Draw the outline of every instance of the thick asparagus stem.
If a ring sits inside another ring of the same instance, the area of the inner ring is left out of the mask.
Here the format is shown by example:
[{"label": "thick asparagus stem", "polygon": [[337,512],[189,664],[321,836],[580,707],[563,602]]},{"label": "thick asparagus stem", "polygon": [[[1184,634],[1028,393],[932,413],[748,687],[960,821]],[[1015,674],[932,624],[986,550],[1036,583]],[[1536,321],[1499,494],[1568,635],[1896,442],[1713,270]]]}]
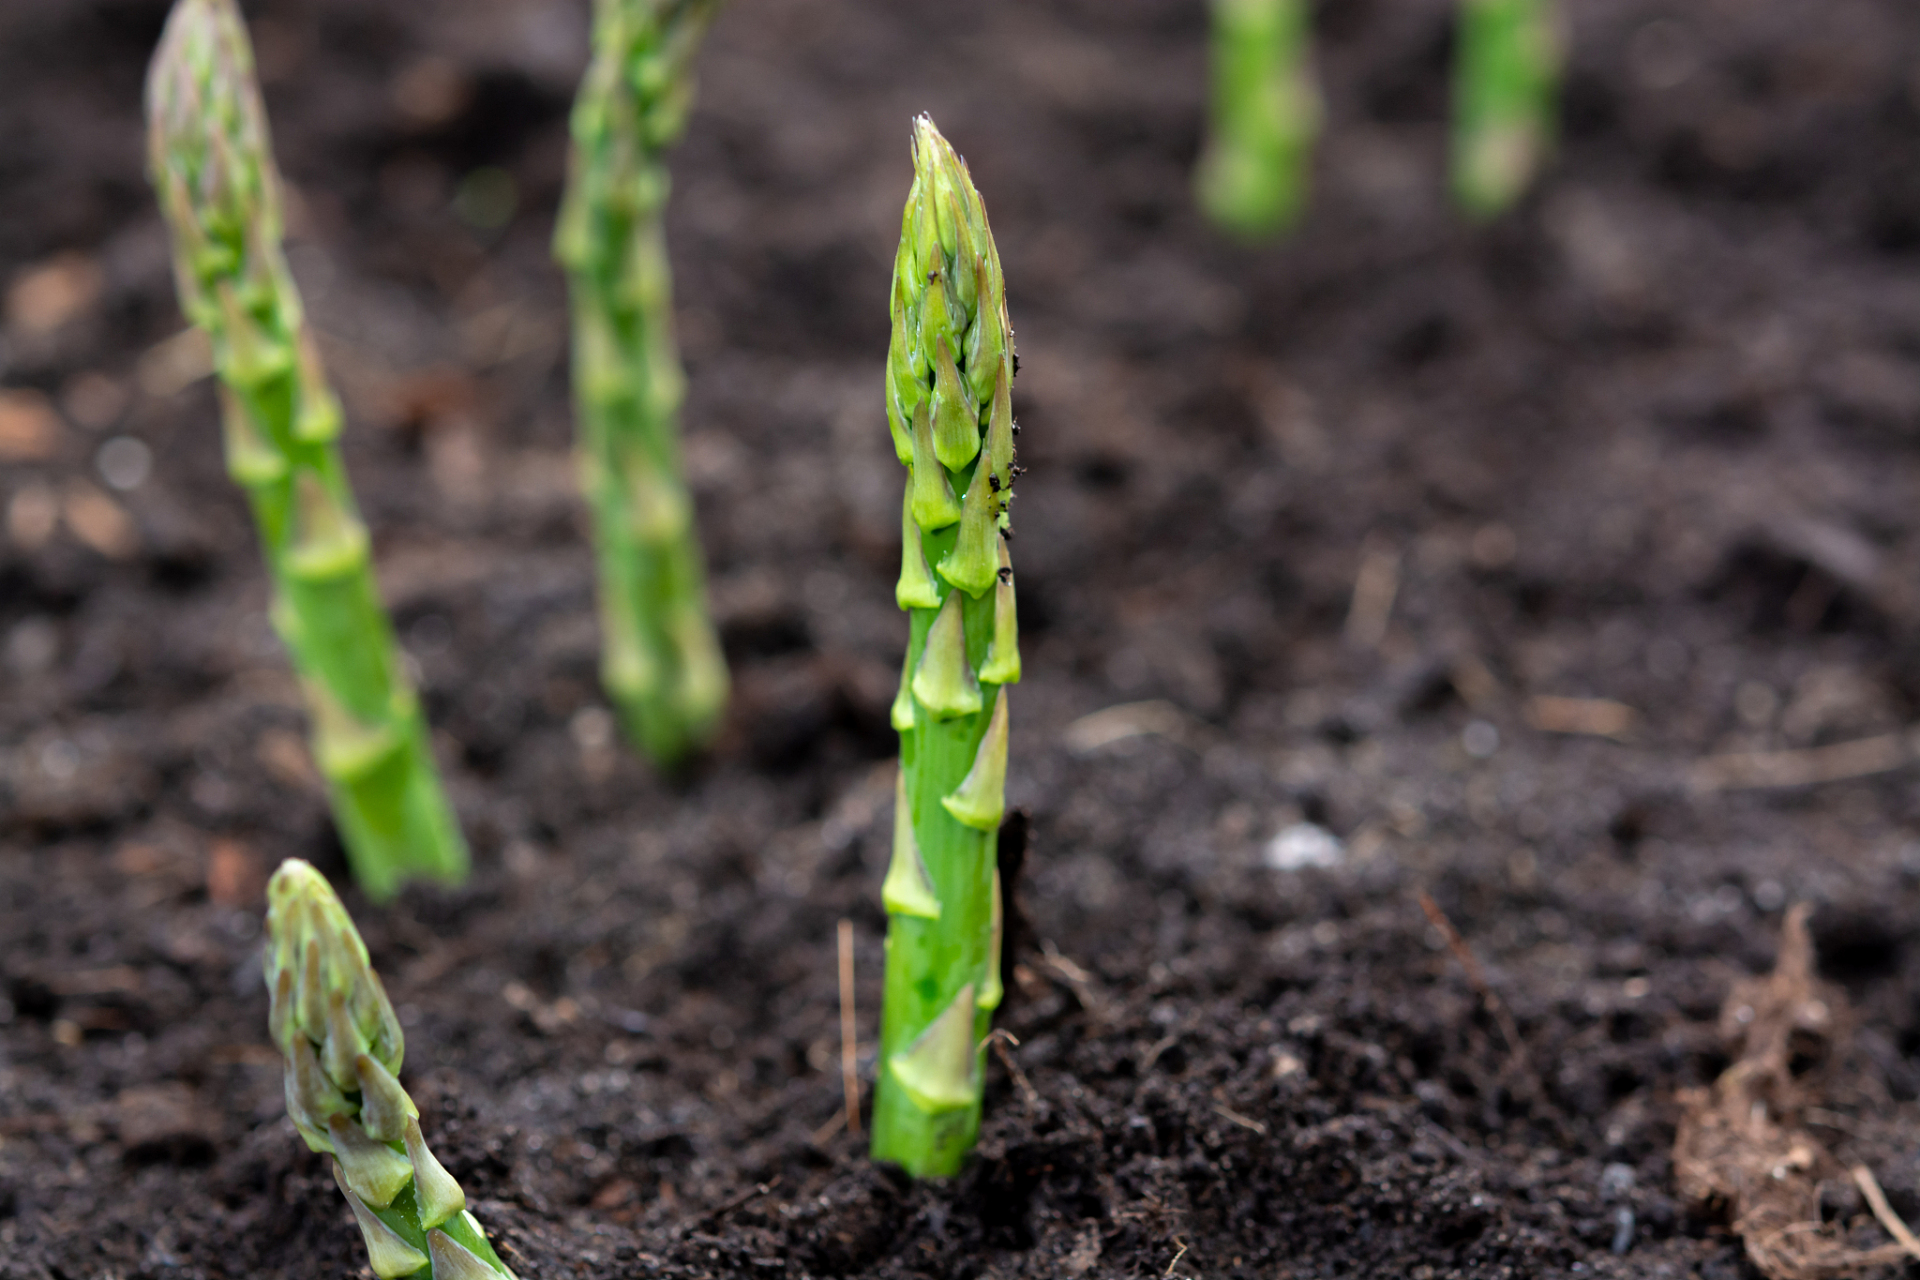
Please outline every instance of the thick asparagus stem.
[{"label": "thick asparagus stem", "polygon": [[1001,821],[1008,740],[1008,685],[1020,677],[1012,572],[1003,534],[1015,476],[1011,398],[1013,351],[1001,268],[981,200],[963,163],[926,116],[914,122],[914,172],[895,269],[885,400],[896,453],[910,471],[904,503],[902,567],[895,598],[910,615],[910,645],[892,720],[902,739],[892,863],[882,892],[889,919],[879,1075],[874,1102],[872,1155],[923,1177],[954,1173],[976,1141],[980,1120],[986,1031],[1000,998],[995,836]]},{"label": "thick asparagus stem", "polygon": [[1457,203],[1474,218],[1491,218],[1512,205],[1531,183],[1552,149],[1563,46],[1557,0],[1461,0],[1453,90],[1454,102],[1452,185]]},{"label": "thick asparagus stem", "polygon": [[183,311],[211,337],[221,383],[227,469],[248,495],[273,583],[272,618],[308,694],[314,754],[329,784],[335,821],[359,882],[375,898],[389,897],[404,878],[462,879],[468,866],[467,850],[440,788],[418,702],[399,658],[373,576],[367,530],[357,514],[336,441],[342,421],[283,257],[280,187],[245,30],[234,0],[179,0],[169,18],[146,83],[151,177],[172,232],[177,286]]},{"label": "thick asparagus stem", "polygon": [[671,283],[661,220],[670,185],[664,154],[683,131],[692,93],[691,59],[719,0],[594,0],[593,58],[573,109],[571,173],[553,250],[570,278],[574,334],[574,383],[583,488],[593,511],[603,638],[602,680],[631,738],[658,762],[671,763],[704,743],[716,728],[728,695],[728,674],[706,607],[703,563],[681,465],[678,417],[685,383],[673,334]]},{"label": "thick asparagus stem", "polygon": [[1202,209],[1222,228],[1248,239],[1272,236],[1289,228],[1302,213],[1309,193],[1313,150],[1321,126],[1322,104],[1311,61],[1311,17],[1309,0],[1212,0],[1210,137],[1196,174],[1196,189]]},{"label": "thick asparagus stem", "polygon": [[285,1060],[285,1096],[289,1116],[311,1150],[331,1154],[333,1173],[367,1245],[371,1270],[379,1280],[418,1275],[423,1280],[514,1280],[465,1204],[464,1191],[427,1148],[418,1123],[418,1110],[398,1081],[404,1049],[402,1031],[355,927],[326,880],[304,861],[287,860],[269,882],[265,974],[271,997],[270,1031]]}]

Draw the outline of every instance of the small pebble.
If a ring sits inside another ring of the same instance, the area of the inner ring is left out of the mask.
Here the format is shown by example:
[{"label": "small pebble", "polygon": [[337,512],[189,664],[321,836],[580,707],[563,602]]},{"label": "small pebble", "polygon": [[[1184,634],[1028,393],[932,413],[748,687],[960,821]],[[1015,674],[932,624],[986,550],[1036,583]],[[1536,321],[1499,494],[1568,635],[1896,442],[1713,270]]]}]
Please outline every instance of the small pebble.
[{"label": "small pebble", "polygon": [[1310,868],[1324,868],[1340,865],[1344,856],[1344,849],[1340,840],[1328,830],[1313,823],[1302,822],[1286,826],[1268,842],[1263,851],[1263,862],[1270,869],[1288,871]]},{"label": "small pebble", "polygon": [[1485,720],[1475,720],[1468,724],[1462,732],[1461,739],[1463,747],[1469,755],[1477,759],[1489,758],[1497,751],[1501,738],[1496,727]]},{"label": "small pebble", "polygon": [[1633,1167],[1623,1162],[1613,1162],[1606,1165],[1600,1176],[1600,1186],[1603,1196],[1609,1199],[1617,1199],[1629,1194],[1636,1184],[1637,1176]]},{"label": "small pebble", "polygon": [[106,441],[97,452],[96,465],[102,478],[109,487],[122,492],[127,492],[139,488],[150,475],[152,455],[148,446],[139,439],[129,436],[116,436]]},{"label": "small pebble", "polygon": [[569,732],[577,746],[584,751],[602,751],[612,746],[617,726],[613,715],[603,707],[589,706],[580,709],[569,719]]},{"label": "small pebble", "polygon": [[1634,1211],[1630,1208],[1623,1206],[1615,1211],[1615,1229],[1611,1244],[1611,1252],[1616,1255],[1625,1255],[1632,1247],[1636,1225]]},{"label": "small pebble", "polygon": [[17,675],[24,678],[40,676],[52,667],[59,656],[60,638],[57,626],[50,618],[34,615],[16,624],[6,637],[5,652],[7,665]]}]

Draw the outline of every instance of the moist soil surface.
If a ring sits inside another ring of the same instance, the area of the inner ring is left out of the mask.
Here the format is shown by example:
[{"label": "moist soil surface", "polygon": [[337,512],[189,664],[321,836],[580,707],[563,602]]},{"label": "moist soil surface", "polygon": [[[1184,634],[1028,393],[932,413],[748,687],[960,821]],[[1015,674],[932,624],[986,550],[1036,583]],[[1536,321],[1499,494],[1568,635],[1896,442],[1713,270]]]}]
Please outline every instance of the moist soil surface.
[{"label": "moist soil surface", "polygon": [[[351,419],[346,452],[476,864],[463,889],[414,888],[385,908],[344,889],[405,1024],[424,1128],[519,1276],[1754,1276],[1726,1222],[1678,1198],[1670,1155],[1686,1095],[1733,1060],[1716,1018],[1731,984],[1771,967],[1787,908],[1808,901],[1819,968],[1847,1006],[1805,1072],[1807,1130],[1831,1153],[1819,1213],[1875,1244],[1843,1167],[1868,1163],[1900,1214],[1920,1218],[1920,820],[1904,727],[1920,716],[1920,28],[1905,0],[1574,0],[1562,153],[1539,193],[1491,226],[1467,226],[1444,202],[1447,2],[1344,0],[1319,7],[1329,121],[1308,222],[1282,245],[1244,248],[1211,233],[1188,198],[1204,108],[1205,8],[1195,0],[738,0],[712,30],[671,208],[691,479],[737,694],[719,744],[681,777],[665,778],[622,748],[598,689],[590,559],[570,459],[563,284],[546,257],[586,6],[523,0],[273,0],[249,6],[290,202],[290,257]],[[158,0],[39,0],[0,6],[0,451],[0,1278],[67,1280],[364,1275],[365,1254],[328,1175],[286,1122],[258,964],[264,876],[293,855],[346,882],[241,497],[222,472],[213,392],[174,304],[163,233],[141,175],[140,77],[165,12]],[[918,110],[967,155],[994,222],[1022,357],[1016,560],[1026,645],[1008,798],[1026,813],[1007,990],[978,1157],[951,1182],[916,1185],[871,1164],[842,1119],[836,922],[853,922],[861,1073],[873,1076],[901,616],[893,605],[900,483],[880,408],[889,275]]]}]

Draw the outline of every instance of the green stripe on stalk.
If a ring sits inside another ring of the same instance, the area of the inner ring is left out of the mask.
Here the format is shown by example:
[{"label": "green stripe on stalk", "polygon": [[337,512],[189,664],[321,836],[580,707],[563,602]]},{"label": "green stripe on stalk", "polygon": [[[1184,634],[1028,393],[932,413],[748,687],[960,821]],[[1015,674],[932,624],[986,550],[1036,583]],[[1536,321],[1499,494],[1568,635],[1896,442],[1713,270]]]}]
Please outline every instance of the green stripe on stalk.
[{"label": "green stripe on stalk", "polygon": [[885,396],[895,454],[908,466],[897,603],[910,614],[910,641],[891,721],[902,737],[893,856],[882,895],[889,917],[879,1076],[874,1101],[872,1155],[921,1177],[956,1172],[976,1141],[980,1122],[985,1036],[1000,996],[997,849],[1009,736],[1007,684],[1020,676],[1012,572],[1003,533],[1015,475],[1010,391],[1013,348],[1000,265],[980,198],[963,163],[924,115],[914,123],[914,176],[896,262]]},{"label": "green stripe on stalk", "polygon": [[418,1110],[397,1080],[405,1049],[402,1031],[354,925],[326,880],[305,861],[287,860],[269,882],[264,971],[270,995],[269,1031],[286,1060],[285,1093],[289,1115],[311,1150],[327,1154],[336,1183],[347,1202],[368,1252],[369,1268],[379,1280],[515,1280],[469,1211],[463,1190],[427,1147],[417,1122]]},{"label": "green stripe on stalk", "polygon": [[573,374],[583,490],[593,516],[602,638],[602,681],[630,739],[660,764],[673,764],[707,743],[718,728],[730,691],[727,668],[707,610],[704,564],[682,466],[679,415],[685,383],[673,330],[672,291],[662,218],[670,186],[665,154],[683,131],[693,92],[692,60],[719,0],[594,0],[593,57],[574,104],[569,180],[555,235],[554,254],[569,276],[574,342]]},{"label": "green stripe on stalk", "polygon": [[182,310],[211,339],[220,386],[227,470],[247,495],[273,583],[270,615],[307,693],[314,758],[328,784],[335,822],[357,879],[371,897],[388,898],[408,879],[462,880],[469,856],[433,764],[424,719],[393,640],[391,624],[374,583],[367,530],[357,514],[337,444],[341,418],[283,257],[280,189],[246,32],[233,0],[179,0],[166,25],[148,75],[149,172],[172,235],[176,284]]},{"label": "green stripe on stalk", "polygon": [[1485,219],[1499,215],[1521,197],[1546,161],[1554,143],[1557,100],[1564,46],[1557,0],[1460,0],[1453,92],[1451,179],[1455,200],[1472,218]]},{"label": "green stripe on stalk", "polygon": [[1201,209],[1219,226],[1244,240],[1271,237],[1291,228],[1304,210],[1311,184],[1312,158],[1322,119],[1321,98],[1311,61],[1311,17],[1309,0],[1212,0],[1209,138],[1194,178]]}]

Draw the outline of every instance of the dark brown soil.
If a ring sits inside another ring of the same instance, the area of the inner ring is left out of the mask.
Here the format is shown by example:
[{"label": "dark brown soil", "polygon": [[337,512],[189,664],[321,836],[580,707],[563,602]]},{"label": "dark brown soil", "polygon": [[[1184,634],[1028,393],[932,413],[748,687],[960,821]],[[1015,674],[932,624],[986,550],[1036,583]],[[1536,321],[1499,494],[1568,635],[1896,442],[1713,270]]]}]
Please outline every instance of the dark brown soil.
[{"label": "dark brown soil", "polygon": [[[1920,1218],[1920,811],[1900,729],[1920,716],[1920,27],[1907,0],[1575,0],[1565,154],[1537,199],[1491,229],[1463,227],[1442,202],[1447,0],[1333,0],[1321,26],[1332,117],[1311,224],[1284,247],[1244,250],[1210,235],[1188,201],[1205,77],[1200,0],[738,0],[715,28],[677,178],[672,233],[691,392],[688,455],[738,698],[722,745],[685,779],[663,781],[615,745],[596,688],[590,569],[569,459],[562,287],[545,254],[586,7],[530,0],[273,0],[252,6],[282,162],[297,190],[292,257],[353,419],[348,455],[478,865],[469,887],[354,908],[407,1026],[426,1128],[524,1280],[642,1276],[1745,1276],[1738,1241],[1676,1202],[1670,1163],[1680,1088],[1708,1082],[1728,1060],[1713,1019],[1732,981],[1770,966],[1786,906],[1811,901],[1821,969],[1856,1006],[1854,1049],[1810,1124]],[[342,874],[240,498],[222,475],[210,387],[194,381],[140,160],[139,86],[160,0],[0,3],[0,286],[8,289],[0,414],[0,1278],[332,1278],[365,1265],[339,1196],[285,1121],[257,959],[261,882],[288,855]],[[1018,561],[1026,644],[1011,799],[1032,815],[1007,1026],[1023,1084],[995,1059],[980,1157],[952,1185],[908,1186],[840,1130],[834,922],[856,923],[862,1035],[876,1027],[893,692],[904,625],[892,602],[899,478],[879,412],[887,277],[908,175],[908,117],[926,108],[968,157],[993,215],[1023,359]],[[1766,767],[1867,774],[1800,786],[1726,787],[1754,774],[1706,757],[1870,743]],[[1460,929],[1519,1030],[1513,1047],[1418,904],[1427,890]],[[1337,836],[1335,865],[1279,871],[1266,851],[1310,848]],[[1821,1194],[1829,1217],[1862,1212],[1839,1181]]]}]

